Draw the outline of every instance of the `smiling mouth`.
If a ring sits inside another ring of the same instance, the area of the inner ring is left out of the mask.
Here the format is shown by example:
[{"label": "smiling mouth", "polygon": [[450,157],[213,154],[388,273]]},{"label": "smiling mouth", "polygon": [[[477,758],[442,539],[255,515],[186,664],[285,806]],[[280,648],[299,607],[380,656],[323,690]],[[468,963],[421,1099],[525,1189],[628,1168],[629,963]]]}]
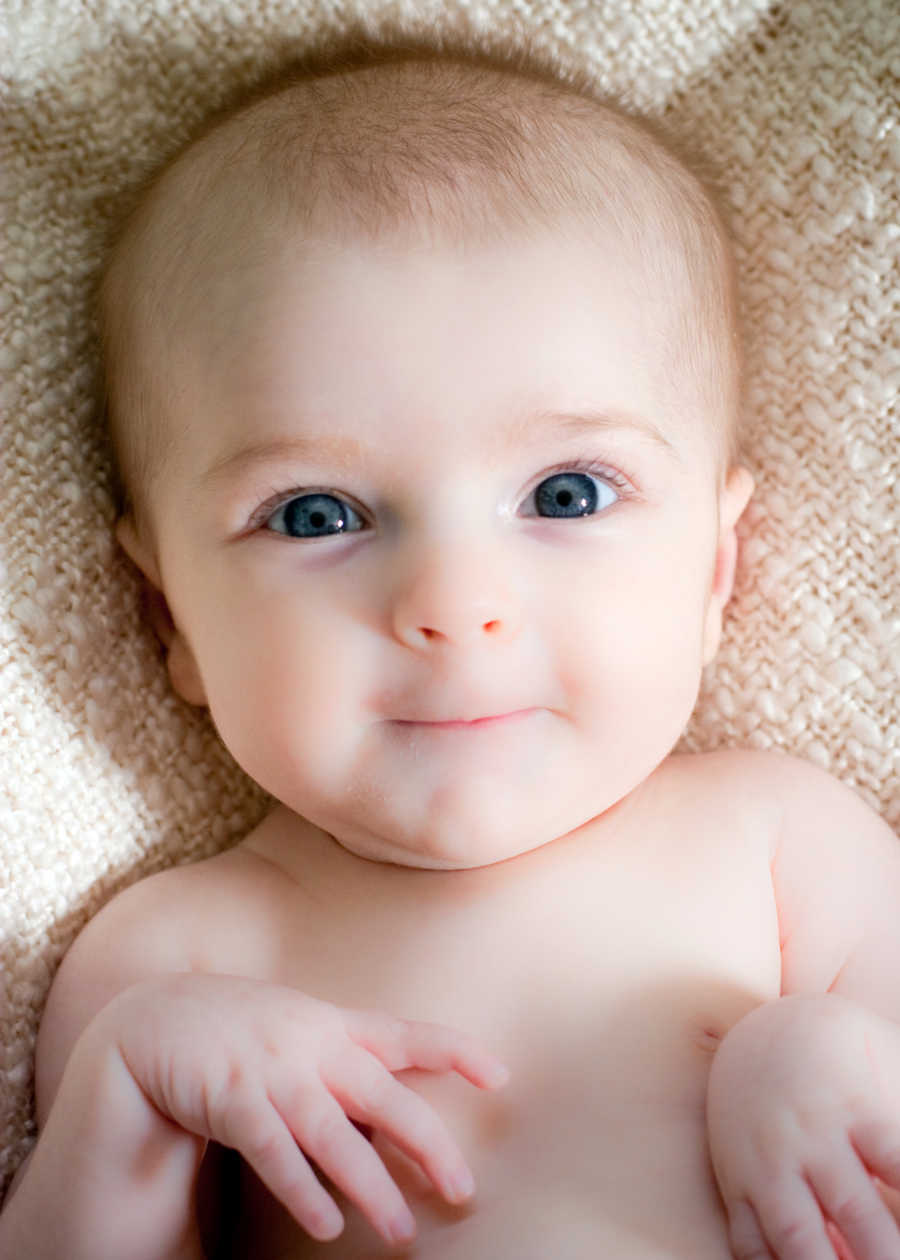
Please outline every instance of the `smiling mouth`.
[{"label": "smiling mouth", "polygon": [[535,708],[527,708],[502,714],[487,716],[469,720],[459,719],[433,721],[402,719],[395,719],[396,725],[412,728],[420,728],[437,731],[442,730],[450,731],[455,730],[463,731],[487,728],[519,720],[535,712]]}]

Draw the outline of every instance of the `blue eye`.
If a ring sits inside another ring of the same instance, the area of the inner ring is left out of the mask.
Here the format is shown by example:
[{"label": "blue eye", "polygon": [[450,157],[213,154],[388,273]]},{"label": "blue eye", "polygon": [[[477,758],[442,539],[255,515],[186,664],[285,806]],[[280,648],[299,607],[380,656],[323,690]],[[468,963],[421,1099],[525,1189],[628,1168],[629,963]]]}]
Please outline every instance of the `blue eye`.
[{"label": "blue eye", "polygon": [[574,471],[565,471],[545,478],[534,490],[535,513],[543,517],[570,518],[589,516],[612,505],[620,496],[610,484],[586,473]]},{"label": "blue eye", "polygon": [[296,496],[282,503],[265,522],[267,529],[295,538],[319,538],[347,532],[356,532],[363,528],[365,523],[356,511],[345,501],[333,495],[319,492]]}]

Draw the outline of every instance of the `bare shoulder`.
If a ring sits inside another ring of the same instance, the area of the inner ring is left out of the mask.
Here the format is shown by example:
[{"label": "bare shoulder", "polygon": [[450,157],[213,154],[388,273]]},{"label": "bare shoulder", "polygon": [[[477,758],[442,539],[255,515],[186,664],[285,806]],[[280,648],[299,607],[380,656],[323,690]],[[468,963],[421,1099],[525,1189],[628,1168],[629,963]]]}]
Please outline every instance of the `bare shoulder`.
[{"label": "bare shoulder", "polygon": [[783,992],[823,991],[834,986],[839,975],[846,984],[855,974],[847,960],[864,956],[863,941],[868,941],[870,961],[880,949],[882,958],[900,956],[900,843],[891,829],[854,789],[807,760],[779,752],[735,750],[672,757],[657,771],[667,806],[675,794],[682,802],[683,816],[691,818],[701,851],[712,857],[724,834],[735,857],[739,846],[758,864],[764,861],[777,913],[782,956]]},{"label": "bare shoulder", "polygon": [[803,758],[775,750],[724,749],[702,754],[673,755],[661,768],[683,791],[693,793],[701,787],[707,800],[722,797],[733,802],[736,808],[763,815],[782,828],[787,820],[796,821],[797,812],[828,812],[838,805],[844,813],[851,811],[861,817],[878,818],[855,791],[829,773]]},{"label": "bare shoulder", "polygon": [[779,825],[785,796],[797,791],[805,780],[808,769],[817,775],[822,773],[806,763],[782,753],[734,748],[702,753],[672,754],[655,773],[657,791],[707,813],[714,811],[720,816],[724,813],[733,824],[752,827],[756,832],[765,831],[768,835]]},{"label": "bare shoulder", "polygon": [[712,755],[706,759],[713,779],[721,778],[721,791],[739,801],[762,824],[767,840],[771,884],[777,911],[781,947],[783,992],[821,992],[840,989],[849,996],[863,995],[877,1006],[886,1006],[876,978],[887,974],[886,960],[900,965],[900,840],[855,789],[809,761],[779,752],[740,752]]},{"label": "bare shoulder", "polygon": [[778,751],[731,749],[708,753],[673,755],[654,773],[655,789],[649,795],[664,800],[666,807],[679,806],[686,817],[704,818],[704,828],[721,831],[724,826],[733,838],[743,834],[755,847],[762,845],[763,853],[785,888],[793,877],[807,879],[811,858],[821,867],[837,870],[836,860],[853,863],[881,855],[893,858],[899,849],[892,832],[854,789],[809,761]]},{"label": "bare shoulder", "polygon": [[253,923],[264,920],[264,896],[256,884],[270,875],[258,858],[240,845],[206,861],[170,868],[137,881],[113,897],[81,931],[64,958],[51,987],[38,1036],[36,1063],[36,1091],[39,1122],[43,1122],[74,1044],[89,1022],[117,993],[144,978],[163,972],[195,970],[228,970],[233,957],[221,957],[221,942],[231,941],[236,954],[244,941],[255,939]]},{"label": "bare shoulder", "polygon": [[898,846],[894,834],[877,812],[866,802],[858,791],[829,772],[805,759],[780,752],[743,753],[748,760],[745,767],[749,782],[755,784],[755,790],[768,796],[777,824],[772,850],[773,862],[793,851],[800,851],[804,860],[814,853],[821,861],[845,851],[859,861],[879,853],[893,855]]}]

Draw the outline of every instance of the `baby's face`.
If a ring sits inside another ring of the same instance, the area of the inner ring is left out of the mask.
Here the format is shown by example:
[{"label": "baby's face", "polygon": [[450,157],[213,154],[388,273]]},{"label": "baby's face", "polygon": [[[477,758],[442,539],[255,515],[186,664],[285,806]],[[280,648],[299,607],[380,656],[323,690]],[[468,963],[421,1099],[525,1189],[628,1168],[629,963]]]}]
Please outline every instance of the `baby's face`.
[{"label": "baby's face", "polygon": [[572,230],[518,237],[485,247],[290,244],[263,267],[236,268],[204,294],[204,315],[182,340],[189,370],[180,377],[173,453],[154,501],[162,582],[179,634],[182,690],[207,703],[224,742],[249,774],[272,794],[362,856],[421,866],[470,867],[501,860],[560,836],[610,808],[643,781],[672,748],[692,710],[704,661],[714,649],[722,599],[714,592],[721,498],[713,418],[699,415],[660,368],[672,344],[664,308],[620,256]]}]

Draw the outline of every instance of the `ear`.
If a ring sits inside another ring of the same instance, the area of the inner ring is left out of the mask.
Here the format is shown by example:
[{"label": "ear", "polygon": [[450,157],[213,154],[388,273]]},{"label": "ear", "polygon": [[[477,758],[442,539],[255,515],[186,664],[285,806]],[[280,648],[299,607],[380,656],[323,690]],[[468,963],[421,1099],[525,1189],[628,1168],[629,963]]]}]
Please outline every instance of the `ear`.
[{"label": "ear", "polygon": [[143,601],[145,614],[164,649],[170,679],[175,692],[192,705],[205,706],[207,702],[205,691],[194,654],[186,638],[177,626],[163,591],[159,567],[154,554],[138,531],[132,515],[126,515],[117,522],[115,530],[119,543],[144,576]]},{"label": "ear", "polygon": [[723,612],[733,589],[737,557],[737,544],[736,525],[754,490],[754,481],[748,469],[735,465],[729,471],[719,497],[719,530],[714,570],[704,630],[703,651],[703,664],[708,664],[715,656],[721,637]]}]

